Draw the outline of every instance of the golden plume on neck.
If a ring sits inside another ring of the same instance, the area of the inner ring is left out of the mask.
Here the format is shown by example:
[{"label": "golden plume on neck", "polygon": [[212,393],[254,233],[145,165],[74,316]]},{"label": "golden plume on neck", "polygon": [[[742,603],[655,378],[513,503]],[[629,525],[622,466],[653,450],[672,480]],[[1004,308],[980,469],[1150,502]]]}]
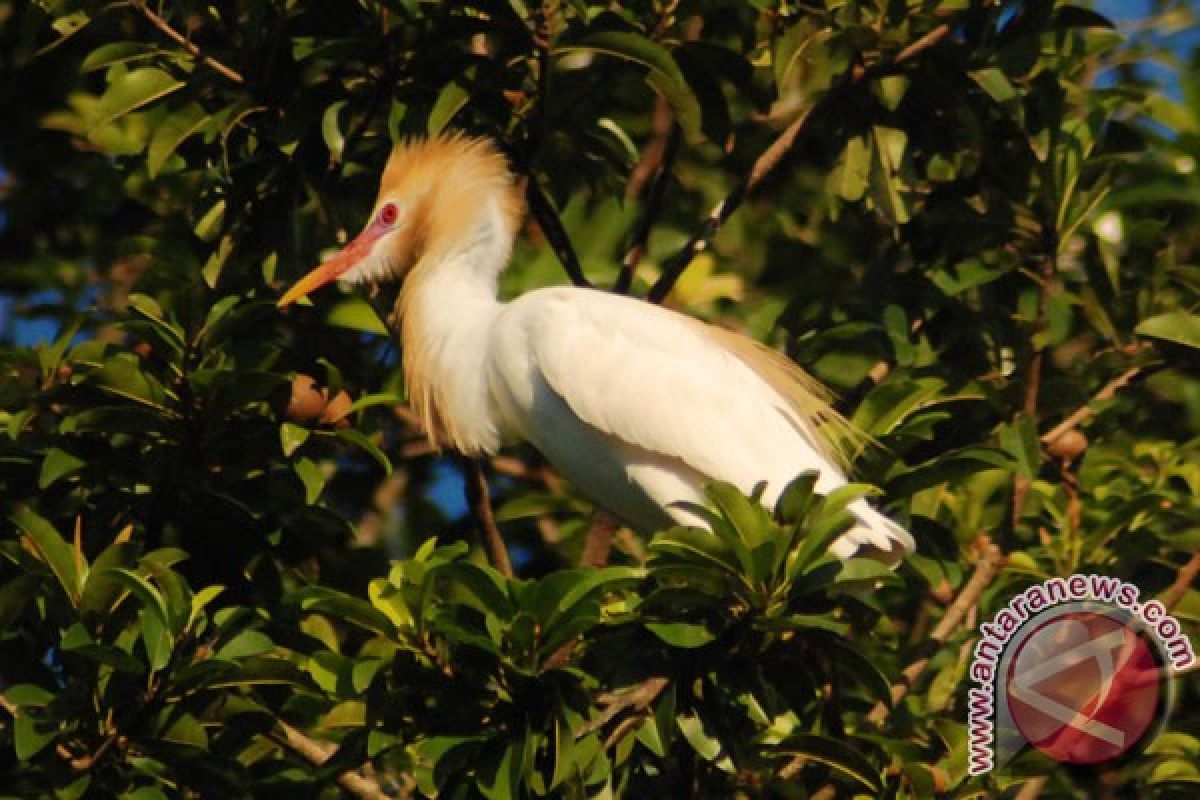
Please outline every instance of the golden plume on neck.
[{"label": "golden plume on neck", "polygon": [[434,319],[448,309],[429,307],[429,299],[422,290],[455,259],[476,262],[480,287],[494,293],[494,280],[507,262],[523,209],[522,199],[504,156],[490,140],[454,134],[423,140],[404,141],[396,146],[383,172],[376,207],[392,200],[400,202],[407,224],[395,250],[394,271],[405,278],[389,325],[398,326],[403,348],[403,366],[409,399],[433,445],[470,453],[469,438],[454,427],[452,414],[445,413],[453,401],[454,387],[434,374],[435,354],[447,345]]}]

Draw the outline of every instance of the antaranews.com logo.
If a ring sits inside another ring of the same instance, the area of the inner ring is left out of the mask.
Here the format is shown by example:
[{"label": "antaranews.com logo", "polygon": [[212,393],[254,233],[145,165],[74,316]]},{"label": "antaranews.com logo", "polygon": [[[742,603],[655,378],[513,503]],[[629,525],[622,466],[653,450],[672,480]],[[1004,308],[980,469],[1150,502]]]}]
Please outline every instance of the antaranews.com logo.
[{"label": "antaranews.com logo", "polygon": [[968,691],[968,772],[977,776],[1009,762],[1029,744],[1061,763],[1091,764],[1115,758],[1150,740],[1171,707],[1174,675],[1192,666],[1196,658],[1191,643],[1179,623],[1159,601],[1139,602],[1140,588],[1111,576],[1075,575],[1049,579],[1018,594],[988,622],[982,624],[969,675],[975,684]]}]

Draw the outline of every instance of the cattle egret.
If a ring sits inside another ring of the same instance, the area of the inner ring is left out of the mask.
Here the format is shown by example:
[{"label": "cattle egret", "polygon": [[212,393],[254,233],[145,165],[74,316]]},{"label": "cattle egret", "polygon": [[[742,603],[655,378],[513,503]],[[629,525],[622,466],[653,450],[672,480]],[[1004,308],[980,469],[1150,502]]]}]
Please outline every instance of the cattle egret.
[{"label": "cattle egret", "polygon": [[[510,258],[523,204],[504,157],[486,140],[451,136],[398,145],[387,163],[373,211],[363,231],[341,251],[298,281],[278,302],[282,307],[335,279],[367,284],[402,280],[394,318],[402,345],[403,368],[410,400],[434,445],[472,456],[495,453],[505,441],[518,437],[531,443],[582,493],[637,529],[650,533],[673,523],[705,525],[680,502],[703,504],[705,484],[720,479],[748,493],[761,481],[767,482],[761,500],[772,506],[791,479],[805,470],[817,471],[816,491],[824,494],[846,483],[837,443],[849,430],[817,383],[785,357],[744,336],[637,299],[591,289],[571,287],[542,288],[502,303],[497,296],[498,278]],[[830,548],[842,558],[864,550],[893,562],[915,546],[909,533],[858,498],[849,507],[858,522]]]}]

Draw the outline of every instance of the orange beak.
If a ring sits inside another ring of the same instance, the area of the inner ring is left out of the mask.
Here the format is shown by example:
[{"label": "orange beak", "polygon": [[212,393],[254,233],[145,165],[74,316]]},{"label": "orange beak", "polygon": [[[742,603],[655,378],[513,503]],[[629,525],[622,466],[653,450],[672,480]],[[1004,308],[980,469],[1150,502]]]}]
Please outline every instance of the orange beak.
[{"label": "orange beak", "polygon": [[290,287],[278,302],[277,307],[282,308],[306,296],[317,289],[335,280],[351,269],[369,255],[375,242],[382,233],[369,228],[344,247],[341,251],[315,268]]}]

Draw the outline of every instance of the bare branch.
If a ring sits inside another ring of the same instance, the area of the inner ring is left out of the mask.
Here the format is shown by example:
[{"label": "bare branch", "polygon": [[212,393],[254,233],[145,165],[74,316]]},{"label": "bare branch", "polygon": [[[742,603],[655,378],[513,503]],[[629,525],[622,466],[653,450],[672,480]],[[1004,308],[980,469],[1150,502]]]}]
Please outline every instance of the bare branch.
[{"label": "bare branch", "polygon": [[[984,541],[982,554],[976,564],[975,570],[944,615],[935,626],[929,637],[933,642],[944,643],[959,627],[969,611],[975,608],[983,591],[990,585],[1004,560],[1003,552],[991,541]],[[902,671],[902,679],[892,687],[892,707],[899,703],[907,694],[917,679],[929,665],[930,657],[924,657],[912,663]],[[889,707],[880,701],[870,712],[868,719],[876,724],[880,724],[888,717]]]},{"label": "bare branch", "polygon": [[594,513],[586,536],[580,560],[582,566],[601,567],[607,564],[611,549],[613,534],[621,526],[614,518],[605,512],[597,508]]},{"label": "bare branch", "polygon": [[1196,580],[1200,573],[1200,547],[1193,554],[1190,560],[1180,567],[1175,579],[1171,585],[1161,596],[1161,602],[1169,611],[1181,600],[1186,592],[1195,585]]},{"label": "bare branch", "polygon": [[1126,386],[1143,371],[1143,367],[1135,366],[1126,370],[1107,384],[1086,404],[1082,406],[1049,431],[1041,436],[1041,443],[1048,445],[1075,428],[1095,413],[1092,404],[1112,399],[1118,391]]},{"label": "bare branch", "polygon": [[[324,745],[310,738],[297,729],[282,720],[277,720],[277,724],[282,731],[282,735],[273,732],[269,735],[275,741],[303,758],[315,767],[323,767],[336,749],[334,745]],[[369,800],[388,800],[389,796],[385,794],[377,783],[352,770],[339,774],[336,780],[338,785],[355,796]]]},{"label": "bare branch", "polygon": [[[1046,326],[1049,295],[1056,270],[1055,253],[1057,249],[1057,241],[1052,241],[1047,244],[1047,253],[1043,258],[1038,284],[1036,318],[1029,333],[1030,347],[1032,351],[1026,371],[1026,380],[1023,412],[1036,425],[1038,417],[1038,403],[1045,348],[1037,344],[1036,339]],[[1012,506],[1012,524],[1016,527],[1023,511],[1031,480],[1018,473],[1014,479]]]},{"label": "bare branch", "polygon": [[671,167],[678,150],[681,138],[681,128],[672,118],[669,105],[660,97],[656,105],[654,121],[655,135],[643,150],[640,162],[631,174],[626,196],[636,196],[648,182],[648,186],[639,216],[635,225],[613,291],[626,295],[631,287],[636,269],[644,253],[651,229],[661,209]]},{"label": "bare branch", "polygon": [[802,133],[813,123],[822,119],[840,104],[850,91],[866,81],[893,71],[903,63],[926,51],[946,38],[952,29],[951,24],[943,23],[902,50],[890,61],[865,68],[856,64],[814,104],[789,125],[757,159],[748,177],[736,185],[730,192],[710,213],[699,229],[673,258],[664,265],[663,273],[648,293],[647,300],[660,304],[698,253],[703,251],[724,222],[779,164],[791,151]]},{"label": "bare branch", "polygon": [[245,84],[245,79],[241,74],[213,58],[205,54],[193,43],[173,28],[160,16],[146,5],[145,0],[131,0],[131,4],[155,27],[179,45],[194,59],[220,74],[234,83]]},{"label": "bare branch", "polygon": [[1041,775],[1036,776],[1022,784],[1021,788],[1015,796],[1014,800],[1037,800],[1048,781],[1048,776]]},{"label": "bare branch", "polygon": [[475,458],[464,458],[464,468],[468,503],[476,520],[479,524],[489,559],[493,567],[506,577],[511,578],[514,574],[505,544],[496,523],[491,503],[483,459]]},{"label": "bare branch", "polygon": [[[670,680],[663,676],[652,676],[633,686],[619,692],[608,693],[600,699],[608,704],[599,715],[578,730],[575,735],[576,740],[581,739],[589,734],[602,728],[625,711],[632,710],[636,716],[644,714],[650,706],[670,684]],[[606,742],[606,747],[617,743],[614,741],[610,743]]]},{"label": "bare branch", "polygon": [[[976,564],[974,572],[931,633],[929,639],[940,644],[945,642],[975,608],[982,593],[991,583],[1004,559],[1002,551],[989,540],[984,539],[982,553]],[[881,701],[868,713],[867,720],[878,726],[882,725],[889,713],[908,693],[915,682],[928,666],[931,659],[927,655],[912,663],[902,671],[901,678],[892,686],[890,706]],[[787,781],[795,780],[809,760],[806,755],[797,755],[781,768],[778,774],[781,779]],[[826,786],[821,791],[829,791],[825,796],[832,796],[832,787]]]},{"label": "bare branch", "polygon": [[526,198],[531,212],[573,284],[581,287],[592,288],[592,284],[586,277],[568,236],[557,213],[542,191],[534,176],[530,174],[527,178],[526,189]]}]

